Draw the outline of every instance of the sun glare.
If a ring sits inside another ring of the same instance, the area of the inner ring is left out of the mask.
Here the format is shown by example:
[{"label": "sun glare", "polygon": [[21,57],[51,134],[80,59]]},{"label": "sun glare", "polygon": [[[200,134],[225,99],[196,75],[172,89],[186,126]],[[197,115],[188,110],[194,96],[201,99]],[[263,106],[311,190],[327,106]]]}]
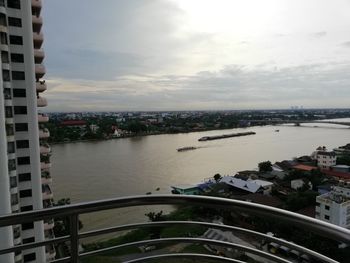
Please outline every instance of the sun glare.
[{"label": "sun glare", "polygon": [[252,36],[261,34],[262,31],[271,30],[277,23],[278,18],[282,14],[281,10],[284,1],[275,1],[271,0],[267,1],[245,0],[214,0],[216,1],[208,0],[180,0],[176,1],[179,5],[188,15],[188,26],[190,29],[202,32],[217,33],[233,33],[243,35],[250,35]]}]

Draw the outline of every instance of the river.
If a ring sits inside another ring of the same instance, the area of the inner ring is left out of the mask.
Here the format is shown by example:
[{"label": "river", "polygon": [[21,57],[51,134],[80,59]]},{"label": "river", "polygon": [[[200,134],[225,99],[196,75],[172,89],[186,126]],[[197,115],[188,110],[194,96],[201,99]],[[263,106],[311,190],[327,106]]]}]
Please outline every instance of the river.
[{"label": "river", "polygon": [[[350,142],[350,129],[343,126],[322,124],[321,127],[314,127],[310,124],[299,127],[289,126],[275,126],[253,127],[242,129],[221,130],[180,134],[146,136],[95,142],[83,142],[57,145],[53,145],[52,165],[53,189],[56,200],[63,197],[70,197],[73,203],[130,195],[144,194],[148,192],[157,193],[170,193],[170,185],[198,183],[217,173],[224,175],[231,175],[240,170],[257,168],[259,162],[269,160],[273,162],[311,153],[318,146],[325,146],[329,149],[343,145]],[[93,216],[84,216],[83,219],[86,230],[114,223],[127,223],[144,220],[143,214],[153,209],[142,209],[133,207],[114,213],[109,212],[99,213]],[[202,142],[198,142],[199,137],[204,136],[247,131],[254,131],[257,135]],[[201,146],[199,149],[183,152],[177,152],[176,149],[185,146]]]}]

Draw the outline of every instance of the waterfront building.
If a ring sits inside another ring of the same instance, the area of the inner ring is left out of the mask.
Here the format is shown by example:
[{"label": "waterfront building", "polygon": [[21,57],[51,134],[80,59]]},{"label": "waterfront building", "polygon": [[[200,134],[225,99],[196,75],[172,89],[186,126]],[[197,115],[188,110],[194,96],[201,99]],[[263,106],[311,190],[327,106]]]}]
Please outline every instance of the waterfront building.
[{"label": "waterfront building", "polygon": [[312,153],[311,157],[312,159],[317,161],[317,166],[321,169],[325,169],[329,170],[332,166],[336,165],[336,161],[337,157],[335,152],[333,151],[327,151],[326,147],[325,146],[321,147],[321,146],[317,148],[315,152]]},{"label": "waterfront building", "polygon": [[[42,49],[43,40],[41,11],[42,5],[42,0],[1,0],[0,5],[0,18],[1,82],[3,90],[0,95],[0,215],[15,213],[33,210],[39,210],[51,205],[52,193],[50,187],[51,180],[50,173],[50,148],[46,141],[49,136],[49,132],[43,125],[49,118],[44,114],[38,113],[38,109],[47,105],[47,100],[40,94],[46,90],[46,84],[42,77],[46,74],[43,62],[45,55]],[[53,236],[53,225],[52,221],[41,221],[8,227],[0,228],[0,249],[27,243],[42,241]],[[48,259],[53,259],[55,253],[53,247],[41,247],[21,251],[0,256],[0,262],[12,263],[17,262],[44,262]]]},{"label": "waterfront building", "polygon": [[345,228],[350,229],[350,183],[341,183],[341,186],[334,186],[331,191],[322,195],[316,197],[316,218],[325,221]]},{"label": "waterfront building", "polygon": [[267,195],[271,194],[273,183],[271,182],[260,180],[244,180],[237,178],[233,176],[224,176],[219,182],[224,183],[236,189],[242,190],[246,192],[253,193],[261,193]]},{"label": "waterfront building", "polygon": [[186,184],[183,185],[171,186],[172,190],[173,188],[172,192],[176,194],[194,195],[201,193],[200,192],[200,188],[199,188],[195,185]]}]

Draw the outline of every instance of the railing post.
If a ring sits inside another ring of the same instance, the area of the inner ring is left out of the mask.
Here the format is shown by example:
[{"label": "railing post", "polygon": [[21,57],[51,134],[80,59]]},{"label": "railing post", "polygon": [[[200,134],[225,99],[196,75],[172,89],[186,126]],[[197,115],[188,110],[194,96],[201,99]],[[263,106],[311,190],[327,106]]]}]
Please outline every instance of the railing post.
[{"label": "railing post", "polygon": [[79,240],[78,236],[79,226],[78,214],[75,214],[70,216],[70,230],[71,254],[71,263],[78,263],[79,261]]}]

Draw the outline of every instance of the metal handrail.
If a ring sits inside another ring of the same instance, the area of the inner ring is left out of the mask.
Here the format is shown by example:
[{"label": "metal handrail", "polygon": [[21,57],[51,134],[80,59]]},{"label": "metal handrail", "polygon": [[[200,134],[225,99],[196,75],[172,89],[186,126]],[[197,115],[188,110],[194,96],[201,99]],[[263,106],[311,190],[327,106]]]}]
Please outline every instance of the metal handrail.
[{"label": "metal handrail", "polygon": [[250,235],[256,237],[274,242],[281,245],[301,252],[317,259],[323,262],[331,262],[335,263],[336,261],[319,253],[296,244],[288,241],[255,231],[239,227],[232,226],[220,224],[212,223],[197,221],[161,221],[157,222],[151,222],[130,224],[89,231],[78,234],[80,239],[94,236],[113,233],[116,232],[134,229],[142,228],[174,226],[175,225],[184,226],[193,225],[206,227],[215,229],[219,229],[224,231],[237,232]]},{"label": "metal handrail", "polygon": [[[33,211],[10,215],[0,216],[0,227],[1,227],[59,217],[70,217],[70,236],[59,238],[55,238],[48,241],[31,243],[15,247],[0,250],[0,254],[13,252],[25,247],[26,249],[38,247],[44,244],[52,244],[64,240],[70,240],[71,246],[71,257],[52,261],[55,262],[78,262],[78,258],[95,253],[102,253],[104,249],[96,251],[79,254],[78,249],[80,238],[97,235],[120,230],[116,230],[127,226],[122,226],[82,233],[78,233],[78,215],[94,212],[111,209],[135,206],[154,205],[167,205],[171,204],[178,205],[196,205],[227,209],[270,217],[277,219],[283,220],[293,225],[298,225],[331,239],[350,244],[350,230],[308,217],[284,210],[258,204],[236,200],[215,197],[197,196],[165,195],[145,195],[110,199],[50,208],[43,210]],[[300,249],[300,246],[259,233],[249,230],[244,230],[253,234],[257,234],[265,238],[276,241],[285,245],[302,251],[318,258],[320,254],[316,252],[306,249]],[[244,231],[239,228],[215,225],[218,228],[226,228],[231,230]],[[138,243],[165,242],[165,238],[157,241],[152,240],[142,241]],[[322,255],[321,260],[325,262],[337,262]],[[192,222],[190,223],[204,225],[213,227],[213,224],[201,222]],[[217,242],[212,240],[202,239],[202,242]],[[123,244],[125,247],[137,244],[135,243]],[[142,228],[146,224],[139,224]],[[193,240],[195,242],[201,242],[197,239]],[[157,222],[157,224],[167,224],[165,223]],[[192,239],[186,238],[181,240],[190,240]],[[246,250],[242,245],[241,249]],[[131,228],[138,225],[129,226]],[[221,244],[227,246],[225,242]],[[185,222],[179,222],[180,224]]]},{"label": "metal handrail", "polygon": [[178,258],[178,259],[183,258],[202,259],[210,259],[222,262],[230,262],[241,263],[245,263],[244,261],[228,258],[217,256],[211,255],[207,255],[191,253],[181,253],[175,254],[171,253],[171,254],[158,255],[143,257],[136,259],[126,261],[123,263],[130,263],[145,262],[154,260],[159,259]]}]

